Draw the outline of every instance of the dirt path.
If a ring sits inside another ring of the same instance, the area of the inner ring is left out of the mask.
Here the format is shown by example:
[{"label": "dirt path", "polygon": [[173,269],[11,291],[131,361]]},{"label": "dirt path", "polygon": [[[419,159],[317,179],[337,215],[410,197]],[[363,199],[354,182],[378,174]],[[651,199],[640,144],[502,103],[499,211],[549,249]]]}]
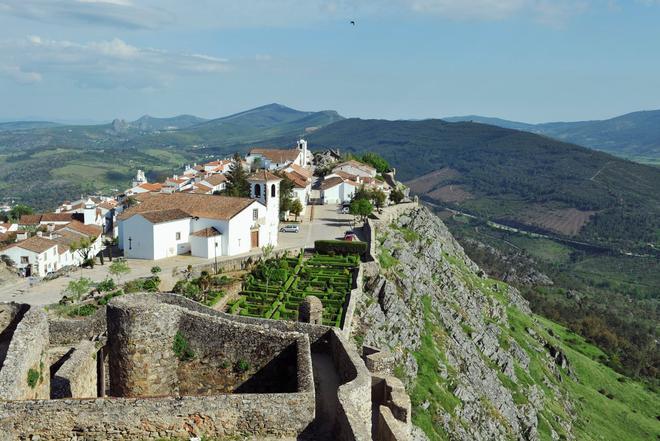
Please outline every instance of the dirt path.
[{"label": "dirt path", "polygon": [[597,176],[612,162],[607,162],[590,178],[589,179],[589,180],[594,181]]}]

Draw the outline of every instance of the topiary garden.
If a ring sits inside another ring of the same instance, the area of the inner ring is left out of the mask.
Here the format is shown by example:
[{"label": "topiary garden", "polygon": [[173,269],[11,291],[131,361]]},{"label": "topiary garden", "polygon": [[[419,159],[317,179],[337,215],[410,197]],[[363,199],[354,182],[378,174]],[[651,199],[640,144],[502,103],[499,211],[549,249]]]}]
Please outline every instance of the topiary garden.
[{"label": "topiary garden", "polygon": [[323,305],[323,325],[341,327],[352,284],[352,275],[359,265],[358,255],[334,256],[317,254],[304,261],[302,252],[299,256],[273,259],[260,263],[246,278],[239,298],[228,303],[228,312],[244,316],[297,321],[298,315],[298,307],[304,298],[310,295],[318,297]]}]

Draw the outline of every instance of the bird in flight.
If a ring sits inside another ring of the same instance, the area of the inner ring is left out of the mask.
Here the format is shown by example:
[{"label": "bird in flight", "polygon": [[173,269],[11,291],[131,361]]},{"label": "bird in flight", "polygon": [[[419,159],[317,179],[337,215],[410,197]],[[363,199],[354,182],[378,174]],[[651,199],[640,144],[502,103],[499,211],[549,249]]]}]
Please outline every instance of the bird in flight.
[{"label": "bird in flight", "polygon": [[351,24],[354,26],[356,25],[355,21],[353,20],[351,20],[350,23]]}]

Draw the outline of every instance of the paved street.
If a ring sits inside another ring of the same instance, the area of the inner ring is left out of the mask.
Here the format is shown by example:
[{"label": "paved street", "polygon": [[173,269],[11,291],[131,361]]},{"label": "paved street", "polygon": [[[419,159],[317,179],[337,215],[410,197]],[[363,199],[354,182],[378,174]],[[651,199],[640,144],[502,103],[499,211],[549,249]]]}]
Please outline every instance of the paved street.
[{"label": "paved street", "polygon": [[[346,231],[351,229],[353,216],[339,213],[339,209],[335,204],[326,206],[309,206],[300,227],[300,233],[280,233],[278,248],[302,248],[314,247],[314,240],[325,239],[341,239]],[[11,301],[40,305],[55,303],[60,300],[69,281],[79,278],[81,273],[79,269],[67,275],[49,281],[39,282],[31,286],[29,280],[23,278],[14,283],[0,285],[0,302]],[[157,265],[163,270],[159,275],[162,281],[161,289],[170,289],[180,277],[180,271],[184,269],[189,265],[193,266],[210,262],[211,260],[184,255],[155,261],[132,259],[127,260],[131,271],[123,280],[128,280],[149,276],[151,268]],[[106,258],[105,265],[97,265],[92,269],[82,269],[82,275],[96,282],[111,276],[108,271],[109,263]],[[232,259],[240,256],[218,258],[220,262],[225,259]],[[245,255],[254,254],[260,254],[258,249]]]}]

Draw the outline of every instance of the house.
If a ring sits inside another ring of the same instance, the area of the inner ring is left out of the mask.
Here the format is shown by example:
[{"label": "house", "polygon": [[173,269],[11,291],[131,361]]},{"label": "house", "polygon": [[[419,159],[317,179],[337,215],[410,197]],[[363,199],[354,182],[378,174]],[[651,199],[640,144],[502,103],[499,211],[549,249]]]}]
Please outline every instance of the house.
[{"label": "house", "polygon": [[15,264],[16,268],[20,270],[26,277],[33,276],[44,277],[49,273],[57,270],[59,261],[58,244],[55,242],[46,238],[38,236],[34,236],[10,245],[0,252],[0,254],[8,256]]},{"label": "house", "polygon": [[223,174],[228,172],[232,163],[232,159],[224,159],[222,160],[217,160],[209,162],[203,165],[202,171],[206,173],[219,173]]},{"label": "house", "polygon": [[205,178],[194,185],[202,185],[209,188],[209,195],[217,191],[221,191],[225,189],[227,180],[226,176],[222,174],[213,174]]},{"label": "house", "polygon": [[377,170],[373,167],[355,160],[350,160],[339,164],[334,167],[332,171],[333,173],[342,172],[357,176],[374,178],[377,174]]},{"label": "house", "polygon": [[359,185],[357,182],[342,178],[338,176],[330,176],[332,177],[327,177],[319,184],[320,196],[323,204],[338,204],[350,201]]},{"label": "house", "polygon": [[245,159],[251,168],[263,168],[269,170],[274,170],[281,169],[293,164],[303,167],[311,163],[311,154],[307,149],[307,142],[304,140],[299,140],[296,147],[291,149],[278,149],[256,148],[251,149]]},{"label": "house", "polygon": [[163,183],[142,183],[127,190],[125,193],[127,196],[131,196],[137,194],[152,192],[160,192],[163,187]]},{"label": "house", "polygon": [[183,191],[188,189],[192,189],[194,181],[194,177],[190,176],[182,176],[174,175],[173,177],[167,178],[160,192],[167,193],[171,193]]},{"label": "house", "polygon": [[18,224],[14,223],[0,223],[0,234],[3,234],[12,232],[16,232],[18,229]]},{"label": "house", "polygon": [[281,179],[267,172],[261,175],[251,175],[249,179],[253,198],[240,198],[203,194],[188,193],[154,194],[126,210],[118,216],[119,228],[119,245],[124,251],[125,257],[154,260],[189,253],[194,256],[209,258],[211,250],[216,256],[230,256],[244,253],[267,244],[277,245],[279,202],[279,183]]},{"label": "house", "polygon": [[306,208],[310,201],[312,185],[312,172],[307,168],[302,167],[295,164],[292,164],[284,169],[285,176],[293,183],[293,197],[301,202],[303,209],[300,214],[305,214]]}]

